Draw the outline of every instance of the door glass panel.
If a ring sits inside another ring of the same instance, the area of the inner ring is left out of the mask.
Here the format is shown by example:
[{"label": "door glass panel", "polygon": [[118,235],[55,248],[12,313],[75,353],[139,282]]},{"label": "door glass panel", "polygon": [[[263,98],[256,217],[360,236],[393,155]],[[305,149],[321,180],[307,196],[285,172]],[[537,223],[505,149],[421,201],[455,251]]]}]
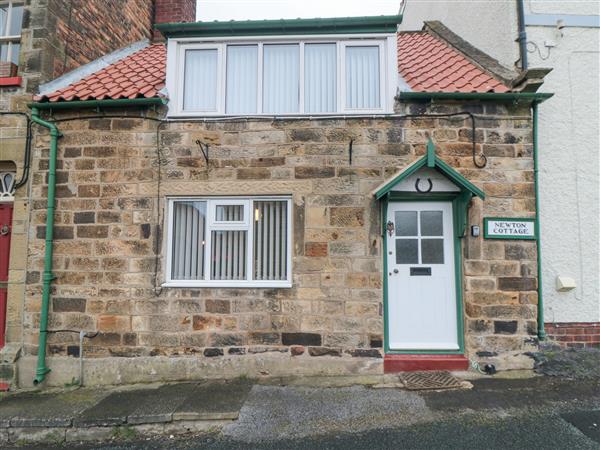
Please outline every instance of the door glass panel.
[{"label": "door glass panel", "polygon": [[443,247],[444,239],[421,239],[421,250],[422,264],[444,264],[444,251]]},{"label": "door glass panel", "polygon": [[443,215],[442,211],[421,211],[421,221],[420,226],[421,236],[443,236]]},{"label": "door glass panel", "polygon": [[395,211],[395,226],[396,236],[417,236],[417,211]]},{"label": "door glass panel", "polygon": [[396,264],[418,264],[418,239],[396,239]]}]

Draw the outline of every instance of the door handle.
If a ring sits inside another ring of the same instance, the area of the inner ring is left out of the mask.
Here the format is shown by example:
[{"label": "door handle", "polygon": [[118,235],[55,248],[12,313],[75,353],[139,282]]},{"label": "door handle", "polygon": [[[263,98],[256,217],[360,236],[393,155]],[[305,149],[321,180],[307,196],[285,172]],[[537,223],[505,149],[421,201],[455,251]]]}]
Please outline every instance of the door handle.
[{"label": "door handle", "polygon": [[9,226],[6,224],[4,224],[0,229],[0,235],[8,235],[8,234],[10,230]]},{"label": "door handle", "polygon": [[400,271],[397,269],[395,269],[393,270],[394,274],[396,274]]}]

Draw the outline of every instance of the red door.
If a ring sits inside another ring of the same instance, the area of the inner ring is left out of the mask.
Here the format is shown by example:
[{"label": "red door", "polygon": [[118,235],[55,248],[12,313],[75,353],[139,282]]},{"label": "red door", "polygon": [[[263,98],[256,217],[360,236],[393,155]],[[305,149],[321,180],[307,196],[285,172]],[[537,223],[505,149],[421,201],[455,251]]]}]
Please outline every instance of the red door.
[{"label": "red door", "polygon": [[0,203],[0,348],[4,347],[5,339],[6,316],[7,304],[7,287],[10,249],[10,242],[12,219],[13,203]]}]

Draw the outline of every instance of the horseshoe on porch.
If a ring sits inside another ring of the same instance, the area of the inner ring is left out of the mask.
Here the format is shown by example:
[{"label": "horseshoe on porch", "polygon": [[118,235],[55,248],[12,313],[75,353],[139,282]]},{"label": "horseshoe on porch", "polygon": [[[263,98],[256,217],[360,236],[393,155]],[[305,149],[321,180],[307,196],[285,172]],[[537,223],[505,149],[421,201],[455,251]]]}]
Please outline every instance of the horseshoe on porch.
[{"label": "horseshoe on porch", "polygon": [[421,190],[419,186],[421,178],[417,178],[415,184],[415,190],[420,193],[426,193],[431,192],[432,188],[433,188],[433,184],[430,178],[427,178],[427,183],[428,181],[429,186],[427,190]]}]

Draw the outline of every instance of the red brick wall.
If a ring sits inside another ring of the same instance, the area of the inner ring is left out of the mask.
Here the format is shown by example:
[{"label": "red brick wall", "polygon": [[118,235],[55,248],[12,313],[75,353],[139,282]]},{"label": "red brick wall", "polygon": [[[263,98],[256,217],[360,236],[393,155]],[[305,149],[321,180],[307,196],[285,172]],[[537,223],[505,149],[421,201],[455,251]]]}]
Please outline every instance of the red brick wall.
[{"label": "red brick wall", "polygon": [[[196,22],[196,0],[155,0],[154,23],[188,22]],[[155,29],[153,37],[156,40],[161,40],[163,35]]]},{"label": "red brick wall", "polygon": [[182,22],[193,22],[197,20],[195,18],[196,14],[196,0],[155,0],[155,15],[154,22],[157,23]]},{"label": "red brick wall", "polygon": [[572,347],[581,348],[585,347],[592,348],[590,347],[600,348],[600,322],[573,322],[571,323],[545,323],[545,329],[549,339],[553,340],[563,347]]},{"label": "red brick wall", "polygon": [[150,38],[152,34],[153,10],[153,0],[50,0],[48,4],[49,22],[54,24],[56,32],[50,35],[51,45],[56,49],[52,63],[52,79],[113,51],[145,38]]}]

